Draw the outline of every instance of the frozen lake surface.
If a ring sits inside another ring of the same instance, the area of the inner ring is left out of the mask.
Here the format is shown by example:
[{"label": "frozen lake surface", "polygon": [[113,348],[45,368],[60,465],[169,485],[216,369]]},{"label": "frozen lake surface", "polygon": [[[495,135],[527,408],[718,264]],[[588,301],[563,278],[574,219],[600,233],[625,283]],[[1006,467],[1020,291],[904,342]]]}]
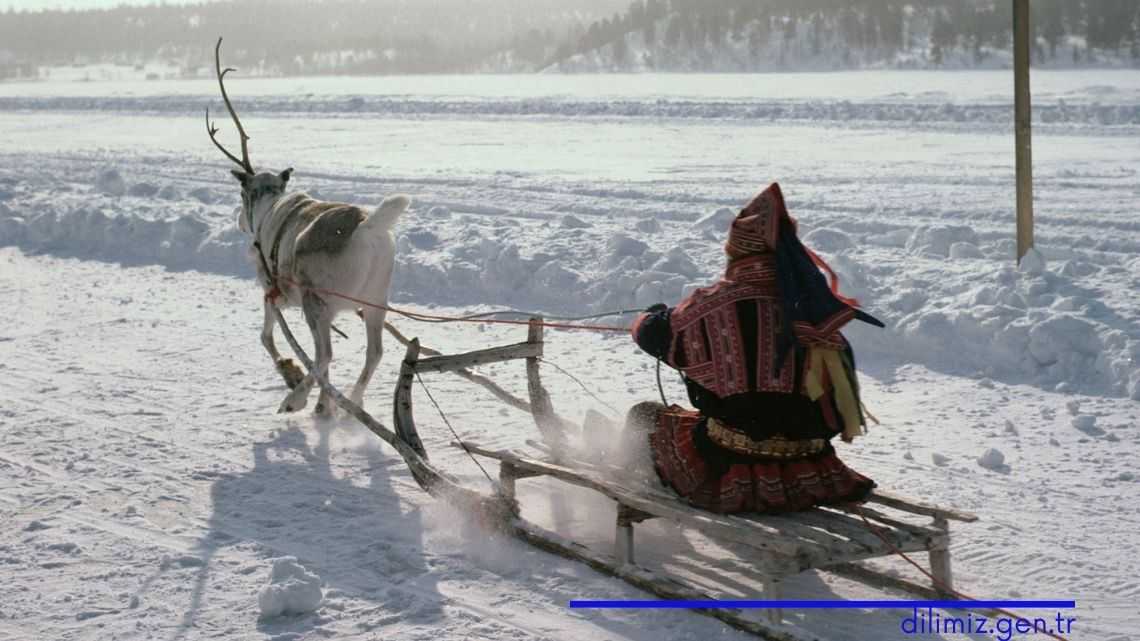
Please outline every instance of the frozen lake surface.
[{"label": "frozen lake surface", "polygon": [[[449,314],[508,307],[547,314],[594,313],[671,302],[720,273],[725,220],[771,181],[780,181],[803,238],[836,268],[844,290],[887,324],[886,330],[851,328],[868,406],[884,422],[840,455],[886,488],[976,512],[982,522],[955,528],[955,577],[960,589],[983,598],[1077,599],[1073,639],[1131,640],[1139,565],[1140,343],[1140,71],[1034,72],[1036,252],[1020,269],[1015,266],[1010,72],[872,72],[762,75],[510,76],[229,79],[228,90],[251,138],[257,168],[296,168],[292,187],[332,199],[372,205],[391,193],[409,193],[415,201],[400,223],[394,303]],[[417,490],[397,456],[352,421],[272,414],[285,392],[259,344],[260,296],[235,215],[240,202],[229,164],[205,136],[207,105],[232,149],[238,142],[212,81],[77,81],[0,83],[0,368],[7,378],[0,421],[0,498],[7,579],[0,584],[0,636],[79,639],[320,638],[651,639],[739,635],[695,613],[570,612],[570,598],[640,598],[632,588],[460,522]],[[554,331],[548,356],[618,409],[656,395],[651,362],[624,337]],[[644,561],[684,572],[727,597],[752,598],[756,579],[731,551],[665,524],[645,524]],[[462,435],[499,447],[519,447],[534,428],[460,380],[426,380]],[[531,516],[587,542],[611,537],[612,504],[537,484]],[[286,556],[322,580],[324,601],[311,613],[259,618],[258,594]],[[843,616],[811,612],[795,620],[809,632],[830,639],[903,638],[895,612]],[[400,329],[448,352],[520,340],[516,329],[415,324],[393,317]],[[790,583],[788,598],[880,598],[883,594],[814,572]],[[424,438],[450,470],[481,488],[479,471],[445,448],[451,437],[436,417],[422,414]],[[344,385],[362,357],[363,331],[346,317],[332,377]],[[552,370],[546,374],[556,408],[578,417],[597,403]],[[391,342],[367,401],[384,418],[401,349]],[[497,381],[521,386],[520,373],[504,366],[489,369]],[[978,461],[990,448],[1003,452],[1005,465],[985,467]],[[682,387],[669,376],[665,393],[679,402]],[[879,563],[917,580],[900,560]]]}]

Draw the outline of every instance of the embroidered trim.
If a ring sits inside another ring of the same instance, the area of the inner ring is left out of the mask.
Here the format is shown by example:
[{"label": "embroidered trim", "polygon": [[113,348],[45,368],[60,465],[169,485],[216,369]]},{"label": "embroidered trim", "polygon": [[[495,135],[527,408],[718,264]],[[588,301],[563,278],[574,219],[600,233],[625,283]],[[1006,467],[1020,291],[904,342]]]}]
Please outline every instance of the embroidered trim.
[{"label": "embroidered trim", "polygon": [[779,435],[760,441],[754,441],[743,432],[725,425],[710,417],[707,422],[708,436],[716,444],[735,453],[766,458],[787,459],[801,458],[821,452],[826,446],[827,441],[823,439],[789,440]]}]

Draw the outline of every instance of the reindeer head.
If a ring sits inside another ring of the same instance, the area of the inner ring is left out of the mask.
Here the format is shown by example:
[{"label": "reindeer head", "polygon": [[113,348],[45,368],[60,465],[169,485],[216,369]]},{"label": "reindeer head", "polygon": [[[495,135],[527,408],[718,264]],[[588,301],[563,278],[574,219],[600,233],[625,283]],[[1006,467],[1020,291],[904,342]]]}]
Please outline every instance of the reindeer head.
[{"label": "reindeer head", "polygon": [[220,65],[220,46],[223,38],[219,38],[215,50],[216,71],[223,100],[238,130],[240,136],[242,156],[240,159],[226,149],[216,138],[217,128],[209,121],[209,108],[206,112],[207,131],[214,144],[231,160],[240,166],[242,170],[231,170],[232,175],[241,183],[243,208],[238,220],[239,229],[247,233],[253,233],[253,216],[258,204],[267,198],[271,201],[283,194],[293,171],[289,168],[277,174],[270,172],[255,172],[250,161],[248,149],[248,137],[228,97],[224,84],[224,75],[234,68],[222,69]]},{"label": "reindeer head", "polygon": [[289,168],[279,173],[263,172],[253,174],[237,170],[231,170],[232,175],[240,182],[242,190],[242,211],[238,219],[239,229],[246,233],[253,233],[253,216],[258,204],[267,199],[270,203],[283,194],[294,168]]}]

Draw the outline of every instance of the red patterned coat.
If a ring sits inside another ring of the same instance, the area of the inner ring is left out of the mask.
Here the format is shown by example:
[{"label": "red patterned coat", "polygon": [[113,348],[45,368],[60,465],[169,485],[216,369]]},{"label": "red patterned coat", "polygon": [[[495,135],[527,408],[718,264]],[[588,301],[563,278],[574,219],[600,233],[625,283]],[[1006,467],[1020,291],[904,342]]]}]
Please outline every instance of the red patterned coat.
[{"label": "red patterned coat", "polygon": [[821,260],[800,244],[778,186],[774,183],[751,202],[732,223],[725,249],[730,259],[724,278],[710,287],[697,289],[675,308],[655,305],[637,318],[631,329],[638,346],[682,373],[695,412],[674,406],[659,413],[651,439],[658,476],[697,507],[723,513],[742,511],[773,512],[804,509],[817,504],[860,499],[875,483],[842,464],[829,442],[837,434],[848,440],[863,432],[864,420],[859,401],[852,350],[839,329],[854,318],[879,324],[837,293],[834,274],[829,288],[819,269],[832,273]]}]

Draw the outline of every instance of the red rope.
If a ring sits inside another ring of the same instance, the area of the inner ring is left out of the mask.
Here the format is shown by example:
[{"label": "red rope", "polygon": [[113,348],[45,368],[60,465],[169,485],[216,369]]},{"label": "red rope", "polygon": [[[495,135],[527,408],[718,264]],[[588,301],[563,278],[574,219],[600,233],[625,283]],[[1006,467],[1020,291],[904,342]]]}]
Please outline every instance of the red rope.
[{"label": "red rope", "polygon": [[[891,541],[880,528],[869,521],[860,504],[856,503],[854,507],[867,527],[883,541],[891,551],[898,555],[925,575],[938,587],[942,590],[965,600],[978,601],[979,599],[960,592],[945,584],[906,554]],[[1030,622],[1027,618],[1012,612],[999,608],[990,608],[1010,618]],[[1039,632],[1060,641],[1067,641],[1066,638],[1050,632]]]},{"label": "red rope", "polygon": [[842,295],[839,290],[840,285],[838,276],[830,266],[817,254],[812,250],[805,246],[804,248],[811,259],[816,266],[826,272],[830,278],[829,289],[836,298],[849,306],[857,308],[861,307],[857,299]]},{"label": "red rope", "polygon": [[[389,311],[416,320],[432,320],[436,321],[505,324],[514,325],[531,325],[533,321],[525,320],[495,319],[481,318],[468,318],[428,314],[403,310],[390,306],[377,304],[336,292],[302,284],[278,275],[277,279],[304,290],[328,296],[333,296],[356,303],[363,306]],[[617,332],[627,332],[629,328],[609,326],[565,323],[538,322],[538,325],[549,328]],[[275,286],[267,295],[275,298],[280,293]]]}]

